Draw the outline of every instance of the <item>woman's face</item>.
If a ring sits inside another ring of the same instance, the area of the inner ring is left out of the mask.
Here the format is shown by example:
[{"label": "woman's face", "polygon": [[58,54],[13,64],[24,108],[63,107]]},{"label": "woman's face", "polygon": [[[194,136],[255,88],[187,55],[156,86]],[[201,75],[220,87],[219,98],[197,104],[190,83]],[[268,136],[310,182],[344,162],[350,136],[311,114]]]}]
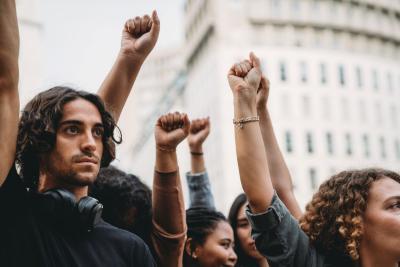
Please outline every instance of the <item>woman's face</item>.
[{"label": "woman's face", "polygon": [[200,266],[207,267],[235,266],[237,259],[237,257],[233,249],[234,243],[234,238],[233,231],[229,223],[224,221],[220,221],[212,233],[208,235],[203,245],[196,248],[196,252],[197,260]]},{"label": "woman's face", "polygon": [[256,259],[262,259],[263,257],[258,251],[256,248],[255,243],[251,236],[251,227],[245,214],[245,208],[247,203],[243,204],[245,205],[242,205],[238,212],[237,217],[237,224],[236,233],[239,240],[235,242],[239,242],[244,252],[249,256]]},{"label": "woman's face", "polygon": [[386,177],[375,181],[371,186],[367,203],[367,207],[363,217],[363,234],[360,249],[360,254],[362,258],[366,255],[370,256],[371,255],[388,257],[392,260],[396,262],[400,261],[400,184],[394,180]]}]

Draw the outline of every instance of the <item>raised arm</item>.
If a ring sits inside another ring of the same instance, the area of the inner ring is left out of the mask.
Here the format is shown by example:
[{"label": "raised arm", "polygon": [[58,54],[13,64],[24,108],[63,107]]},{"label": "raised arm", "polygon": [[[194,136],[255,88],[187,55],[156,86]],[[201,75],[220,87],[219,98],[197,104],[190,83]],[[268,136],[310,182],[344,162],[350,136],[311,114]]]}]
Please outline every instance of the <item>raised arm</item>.
[{"label": "raised arm", "polygon": [[235,138],[237,158],[241,183],[244,191],[247,196],[251,208],[254,213],[264,212],[270,205],[274,192],[268,168],[267,160],[260,128],[257,119],[256,97],[261,78],[261,72],[259,59],[252,53],[250,55],[250,61],[243,61],[242,63],[236,64],[231,68],[228,74],[228,80],[233,94],[234,108],[235,133]]},{"label": "raised arm", "polygon": [[15,1],[13,0],[0,0],[0,126],[0,156],[0,186],[3,184],[11,167],[14,162],[16,149],[16,144],[18,129],[19,107],[18,82],[19,76],[18,62],[19,48],[19,37]]},{"label": "raised arm", "polygon": [[264,145],[267,157],[268,165],[273,186],[280,198],[294,217],[299,218],[302,214],[301,210],[293,192],[293,185],[290,173],[286,164],[283,156],[277,142],[269,112],[267,106],[270,86],[269,82],[264,75],[262,75],[260,85],[257,94],[257,113],[259,116],[260,122],[259,122]]},{"label": "raised arm", "polygon": [[160,266],[181,266],[186,232],[185,210],[176,152],[176,148],[180,142],[186,138],[189,132],[190,122],[186,114],[175,112],[160,117],[155,128],[156,154],[155,174],[153,184],[153,224],[154,228],[152,238],[154,246]]},{"label": "raised arm", "polygon": [[201,119],[196,119],[191,121],[191,124],[188,137],[188,143],[191,155],[191,171],[186,174],[187,183],[188,183],[190,203],[190,208],[197,207],[205,207],[215,209],[214,199],[211,190],[211,186],[205,166],[203,151],[203,144],[210,132],[210,122],[209,118],[203,118]]},{"label": "raised arm", "polygon": [[156,11],[153,12],[151,17],[147,15],[128,20],[125,24],[122,34],[121,48],[116,60],[112,68],[103,82],[98,92],[98,94],[104,101],[116,120],[118,120],[120,115],[141,67],[146,58],[154,47],[157,41],[160,29],[160,23]]}]

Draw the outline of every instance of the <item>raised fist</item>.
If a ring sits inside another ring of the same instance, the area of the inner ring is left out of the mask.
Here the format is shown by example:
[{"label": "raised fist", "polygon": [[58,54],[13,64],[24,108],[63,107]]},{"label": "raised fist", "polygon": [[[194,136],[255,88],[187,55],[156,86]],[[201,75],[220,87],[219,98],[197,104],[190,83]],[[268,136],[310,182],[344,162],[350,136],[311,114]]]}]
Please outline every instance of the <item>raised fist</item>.
[{"label": "raised fist", "polygon": [[121,50],[123,54],[143,59],[144,60],[154,47],[157,41],[160,29],[160,22],[156,11],[153,11],[151,17],[145,14],[142,18],[138,16],[133,19],[129,19],[125,24],[122,35],[121,46]]},{"label": "raised fist", "polygon": [[155,139],[157,148],[161,150],[168,151],[174,151],[180,142],[184,140],[188,135],[190,126],[190,122],[187,115],[184,113],[174,112],[176,113],[169,113],[160,117],[157,122],[155,128]]},{"label": "raised fist", "polygon": [[269,94],[270,84],[269,80],[263,75],[262,74],[260,85],[257,94],[256,102],[258,110],[265,109],[267,104]]},{"label": "raised fist", "polygon": [[261,77],[261,73],[260,62],[258,58],[253,54],[255,53],[250,53],[250,60],[245,60],[232,66],[228,73],[228,81],[231,89],[234,94],[238,93],[239,95],[249,99],[249,100],[254,99],[255,102],[256,95],[259,87]]},{"label": "raised fist", "polygon": [[191,151],[198,152],[202,152],[202,145],[205,140],[208,136],[210,132],[210,121],[208,116],[207,118],[197,119],[191,121],[191,123],[188,138],[188,143],[191,150]]}]

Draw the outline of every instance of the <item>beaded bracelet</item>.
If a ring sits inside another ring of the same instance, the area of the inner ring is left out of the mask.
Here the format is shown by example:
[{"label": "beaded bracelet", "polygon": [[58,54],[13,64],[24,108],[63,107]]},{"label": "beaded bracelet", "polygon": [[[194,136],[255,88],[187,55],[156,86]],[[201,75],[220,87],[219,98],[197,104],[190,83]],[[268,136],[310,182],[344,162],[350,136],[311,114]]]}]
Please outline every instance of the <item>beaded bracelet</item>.
[{"label": "beaded bracelet", "polygon": [[237,119],[233,119],[233,124],[238,128],[242,129],[244,126],[244,124],[250,122],[254,122],[259,121],[259,116],[251,116],[253,117],[248,117],[242,118],[235,120]]}]

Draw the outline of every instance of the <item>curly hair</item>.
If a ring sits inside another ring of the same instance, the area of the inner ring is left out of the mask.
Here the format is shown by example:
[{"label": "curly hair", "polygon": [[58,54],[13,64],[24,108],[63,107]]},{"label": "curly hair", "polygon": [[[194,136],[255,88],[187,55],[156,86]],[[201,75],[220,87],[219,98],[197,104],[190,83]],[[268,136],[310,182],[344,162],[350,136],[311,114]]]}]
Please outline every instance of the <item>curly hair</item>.
[{"label": "curly hair", "polygon": [[361,170],[351,170],[341,172],[331,177],[321,185],[317,193],[315,193],[311,201],[306,207],[306,212],[300,220],[300,225],[303,231],[307,234],[314,245],[324,251],[343,254],[348,256],[353,260],[359,260],[359,248],[361,239],[363,234],[362,219],[364,213],[367,207],[367,202],[370,189],[373,182],[385,177],[391,178],[400,184],[400,175],[394,172],[382,169],[363,169]]},{"label": "curly hair", "polygon": [[42,92],[35,96],[23,109],[19,123],[16,157],[16,162],[19,168],[21,175],[28,189],[36,191],[39,177],[39,164],[41,155],[52,150],[55,144],[57,130],[61,119],[63,115],[63,108],[65,104],[76,99],[81,98],[90,102],[96,106],[100,113],[104,129],[103,142],[104,148],[101,163],[102,167],[108,166],[111,161],[115,159],[115,144],[122,143],[121,133],[119,130],[119,139],[115,138],[114,133],[114,129],[119,129],[110,113],[107,111],[103,102],[97,95],[82,91],[78,91],[68,87],[58,86]]},{"label": "curly hair", "polygon": [[[150,239],[150,235],[152,227],[152,194],[150,188],[145,184],[136,176],[132,174],[128,174],[117,168],[111,165],[105,168],[101,168],[98,176],[95,182],[90,188],[90,195],[100,201],[104,206],[102,217],[107,222],[115,226],[129,231],[134,233],[143,239],[147,244],[151,244]],[[128,213],[134,207],[134,213]],[[132,219],[133,223],[127,222]],[[128,218],[132,216],[133,218]]]}]

